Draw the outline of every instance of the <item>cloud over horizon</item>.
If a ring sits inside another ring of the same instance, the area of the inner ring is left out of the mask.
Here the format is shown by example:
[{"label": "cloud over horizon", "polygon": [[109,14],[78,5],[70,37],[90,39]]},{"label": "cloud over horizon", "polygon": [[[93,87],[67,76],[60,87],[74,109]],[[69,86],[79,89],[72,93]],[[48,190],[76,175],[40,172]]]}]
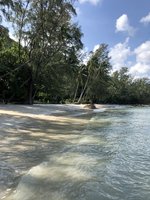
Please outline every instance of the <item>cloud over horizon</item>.
[{"label": "cloud over horizon", "polygon": [[[118,43],[111,48],[110,51],[109,55],[111,58],[111,63],[113,67],[113,71],[119,70],[123,67],[128,67],[129,71],[129,73],[135,77],[136,78],[141,78],[146,77],[150,78],[150,41],[147,41],[141,44],[137,47],[135,49],[131,50],[131,48],[129,45],[129,38],[126,38],[125,42],[123,43]],[[132,55],[132,60],[131,58]]]},{"label": "cloud over horizon", "polygon": [[123,43],[118,43],[113,47],[110,49],[109,55],[111,58],[111,62],[113,67],[113,71],[119,70],[121,67],[125,67],[126,65],[127,60],[130,55],[131,55],[131,51],[129,45],[128,46],[129,38],[126,38],[125,42]]},{"label": "cloud over horizon", "polygon": [[141,18],[140,22],[146,25],[150,23],[150,11],[147,16]]},{"label": "cloud over horizon", "polygon": [[149,77],[150,79],[150,41],[147,41],[143,43],[137,47],[134,51],[134,52],[136,59],[136,63],[132,66],[130,68],[130,73],[134,75],[136,77]]}]

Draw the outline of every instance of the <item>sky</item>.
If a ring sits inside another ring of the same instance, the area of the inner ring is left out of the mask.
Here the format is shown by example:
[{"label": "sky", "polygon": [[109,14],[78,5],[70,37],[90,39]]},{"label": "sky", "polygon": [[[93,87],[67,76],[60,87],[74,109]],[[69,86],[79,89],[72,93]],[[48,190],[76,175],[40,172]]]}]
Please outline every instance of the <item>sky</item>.
[{"label": "sky", "polygon": [[109,51],[109,55],[111,58],[111,63],[113,67],[113,71],[118,70],[122,67],[128,67],[130,74],[137,78],[146,77],[150,77],[150,0],[79,0],[75,5],[77,13],[76,20],[81,27],[81,29],[84,35],[82,39],[84,46],[85,50],[89,51],[94,50],[98,48],[99,44],[104,43],[108,44]]}]

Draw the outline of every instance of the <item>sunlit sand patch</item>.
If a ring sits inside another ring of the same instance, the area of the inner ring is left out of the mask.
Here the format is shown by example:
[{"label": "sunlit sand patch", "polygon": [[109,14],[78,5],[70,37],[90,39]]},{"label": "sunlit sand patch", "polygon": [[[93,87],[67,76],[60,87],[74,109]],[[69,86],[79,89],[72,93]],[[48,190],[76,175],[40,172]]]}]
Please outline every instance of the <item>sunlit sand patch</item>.
[{"label": "sunlit sand patch", "polygon": [[55,131],[53,135],[53,130],[52,132],[51,130],[52,134],[50,132],[49,134],[42,132],[30,132],[30,136],[34,138],[35,137],[37,138],[38,137],[40,138],[41,137],[45,140],[50,140],[48,141],[57,140],[63,140],[70,141],[70,142],[74,139],[78,137],[79,137],[79,135],[71,134],[71,132],[70,130],[70,134],[64,134],[66,133],[61,134],[57,134],[57,131],[56,133]]},{"label": "sunlit sand patch", "polygon": [[19,131],[22,133],[30,133],[32,131],[30,130],[24,130],[23,128],[19,130],[18,128],[18,132]]},{"label": "sunlit sand patch", "polygon": [[[45,160],[44,153],[46,154],[46,160],[50,160],[49,159],[48,155],[52,156],[54,152],[63,152],[62,148],[64,144],[70,145],[78,143],[80,139],[80,135],[89,122],[89,118],[78,118],[71,116],[54,116],[46,114],[37,114],[19,110],[17,106],[12,107],[15,111],[4,109],[0,110],[2,133],[1,135],[3,139],[0,146],[0,150],[2,153],[3,159],[9,165],[16,167],[20,172],[20,174],[25,173],[31,168],[29,172],[21,181],[14,196],[12,198],[16,200],[30,200],[37,199],[38,186],[36,190],[33,179],[38,179],[37,183],[40,188],[41,181],[46,184],[49,183],[54,186],[58,184],[53,184],[53,182],[59,182],[61,179],[62,185],[65,181],[68,182],[86,181],[90,178],[90,174],[80,168],[79,165],[84,163],[91,159],[85,157],[85,162],[82,163],[82,157],[78,155],[72,154],[65,156],[64,162],[60,155],[56,156],[56,160],[52,161],[48,161],[46,166],[42,164],[34,168],[31,167],[40,163],[40,158],[42,163]],[[62,193],[57,190],[57,192],[52,190],[50,193],[45,193],[44,195],[41,191],[39,199],[48,199],[51,193],[51,200],[66,200],[66,197]],[[71,160],[73,156],[75,157],[73,162],[71,164]],[[32,180],[27,178],[29,176],[33,178]],[[6,153],[9,156],[6,159]],[[29,186],[27,187],[26,183],[29,183]],[[49,191],[50,187],[47,187],[48,192]],[[3,196],[5,200],[8,197]],[[68,165],[64,163],[68,161]],[[29,187],[31,183],[33,187]],[[83,145],[86,142],[81,142]],[[33,191],[36,193],[33,196]],[[42,179],[43,176],[46,179]],[[25,180],[30,182],[24,182]],[[34,153],[34,155],[29,155]],[[42,111],[43,113],[46,111]]]},{"label": "sunlit sand patch", "polygon": [[17,130],[14,126],[14,128],[9,128],[5,129],[7,128],[1,130],[1,131],[4,130],[4,133],[6,130],[7,134],[10,133],[11,134],[12,132],[13,136],[17,134]]},{"label": "sunlit sand patch", "polygon": [[20,140],[20,138],[18,137],[8,137],[6,140],[9,142],[14,142]]},{"label": "sunlit sand patch", "polygon": [[74,124],[83,123],[81,124],[89,122],[88,121],[88,119],[82,119],[82,120],[77,118],[73,118],[58,116],[50,116],[41,114],[39,115],[35,114],[23,113],[15,111],[3,110],[1,108],[0,112],[1,116],[3,114],[4,116],[4,114],[12,116],[15,118],[15,116],[29,117],[31,118],[44,120],[48,120],[57,122],[57,120],[60,124],[64,125],[62,124],[66,122],[68,125],[69,121],[70,123],[72,122]]}]

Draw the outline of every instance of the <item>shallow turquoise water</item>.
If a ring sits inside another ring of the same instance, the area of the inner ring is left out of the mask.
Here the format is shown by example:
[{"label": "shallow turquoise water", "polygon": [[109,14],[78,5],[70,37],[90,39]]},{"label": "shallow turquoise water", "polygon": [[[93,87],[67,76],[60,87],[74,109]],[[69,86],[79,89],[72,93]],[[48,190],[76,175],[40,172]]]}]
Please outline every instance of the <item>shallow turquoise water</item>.
[{"label": "shallow turquoise water", "polygon": [[69,200],[150,200],[150,107],[127,107],[122,107],[111,108],[102,112],[98,112],[94,113],[87,127],[83,132],[78,134],[76,138],[71,143],[64,146],[64,148],[48,156],[47,161],[30,169],[28,173],[24,176],[22,178],[15,192],[11,197],[11,199],[20,200]]}]

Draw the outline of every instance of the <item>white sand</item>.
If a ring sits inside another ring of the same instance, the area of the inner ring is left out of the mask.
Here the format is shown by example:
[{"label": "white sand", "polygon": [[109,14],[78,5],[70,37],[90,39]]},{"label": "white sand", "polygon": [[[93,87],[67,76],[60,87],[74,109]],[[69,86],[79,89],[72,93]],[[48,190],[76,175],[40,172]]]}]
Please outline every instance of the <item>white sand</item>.
[{"label": "white sand", "polygon": [[[37,104],[32,106],[28,105],[0,105],[0,170],[0,199],[6,199],[9,193],[13,191],[17,185],[19,181],[21,176],[26,173],[32,167],[41,163],[47,159],[47,155],[53,154],[55,152],[61,152],[64,147],[64,145],[78,141],[79,133],[84,130],[88,122],[90,117],[86,118],[84,114],[91,114],[93,111],[84,108],[84,105],[67,104],[67,105],[54,104],[54,105]],[[103,108],[103,105],[96,105],[97,108]]]}]

